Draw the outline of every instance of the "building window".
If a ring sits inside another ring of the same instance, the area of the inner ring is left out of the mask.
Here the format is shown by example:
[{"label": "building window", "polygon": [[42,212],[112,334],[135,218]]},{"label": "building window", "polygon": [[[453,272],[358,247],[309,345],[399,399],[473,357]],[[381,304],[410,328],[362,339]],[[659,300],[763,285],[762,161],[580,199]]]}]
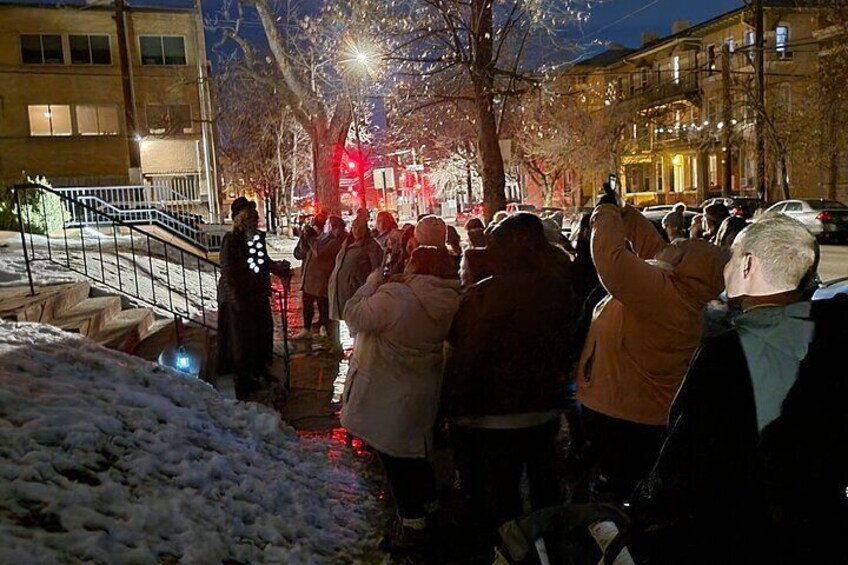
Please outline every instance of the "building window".
[{"label": "building window", "polygon": [[109,105],[81,105],[76,107],[77,130],[79,134],[84,136],[107,135],[119,135],[119,123],[117,107]]},{"label": "building window", "polygon": [[180,36],[141,36],[140,41],[141,61],[143,65],[187,65],[184,37]]},{"label": "building window", "polygon": [[709,178],[708,178],[710,186],[716,186],[718,183],[718,166],[717,157],[714,153],[709,156],[709,169],[708,167]]},{"label": "building window", "polygon": [[696,156],[690,156],[690,171],[691,185],[693,189],[697,189],[699,184],[698,181],[698,161]]},{"label": "building window", "polygon": [[64,57],[62,43],[60,35],[46,34],[26,34],[20,36],[21,52],[23,64],[64,64]]},{"label": "building window", "polygon": [[657,192],[663,192],[664,188],[663,175],[663,162],[662,157],[655,165],[656,189]]},{"label": "building window", "polygon": [[777,94],[777,106],[783,111],[788,114],[791,113],[791,85],[787,81],[778,85]]},{"label": "building window", "polygon": [[715,45],[709,45],[707,49],[707,66],[708,74],[712,74],[716,69],[716,54]]},{"label": "building window", "polygon": [[151,134],[160,134],[169,135],[189,133],[193,133],[190,106],[188,105],[147,105],[148,132]]},{"label": "building window", "polygon": [[781,24],[775,27],[775,42],[776,50],[779,54],[784,55],[790,51],[788,51],[789,33],[789,25]]},{"label": "building window", "polygon": [[755,32],[753,30],[749,30],[745,32],[745,44],[747,47],[751,47],[755,45],[756,36]]},{"label": "building window", "polygon": [[736,41],[732,38],[727,38],[725,42],[728,47],[728,49],[731,54],[734,53],[736,45],[735,42]]},{"label": "building window", "polygon": [[29,105],[28,110],[31,136],[68,136],[72,135],[72,128],[70,106],[66,105]]},{"label": "building window", "polygon": [[676,85],[680,83],[680,56],[674,56],[672,62],[672,71],[673,81]]},{"label": "building window", "polygon": [[71,64],[111,65],[111,56],[109,35],[69,35],[69,43],[71,55]]},{"label": "building window", "polygon": [[648,69],[644,68],[640,70],[641,80],[641,86],[644,90],[648,85],[649,75],[649,73]]}]

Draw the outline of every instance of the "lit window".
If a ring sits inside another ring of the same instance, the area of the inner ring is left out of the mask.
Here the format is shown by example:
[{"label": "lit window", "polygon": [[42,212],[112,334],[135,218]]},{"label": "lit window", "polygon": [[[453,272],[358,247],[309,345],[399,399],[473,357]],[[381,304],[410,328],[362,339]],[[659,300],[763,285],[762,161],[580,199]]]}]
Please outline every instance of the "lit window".
[{"label": "lit window", "polygon": [[20,36],[21,54],[23,64],[64,64],[64,57],[61,36],[52,34],[26,34]]},{"label": "lit window", "polygon": [[709,182],[710,186],[716,186],[718,183],[718,164],[717,157],[714,153],[709,156],[709,169],[708,167],[709,175]]},{"label": "lit window", "polygon": [[680,80],[680,57],[676,55],[673,59],[673,64],[672,68],[673,72],[673,80],[675,84],[679,84]]},{"label": "lit window", "polygon": [[726,46],[727,44],[730,53],[734,53],[735,49],[735,40],[732,38],[728,38],[726,41]]},{"label": "lit window", "polygon": [[140,41],[141,61],[143,65],[187,65],[184,37],[180,36],[141,36]]},{"label": "lit window", "polygon": [[100,106],[86,105],[76,106],[77,127],[79,135],[117,135],[119,132],[119,125],[118,112],[116,107],[107,105]]},{"label": "lit window", "polygon": [[72,128],[71,121],[70,106],[66,105],[32,105],[28,107],[30,130],[30,135],[35,136],[68,136],[72,135]]},{"label": "lit window", "polygon": [[716,70],[716,54],[715,45],[710,45],[707,49],[707,68],[710,74]]},{"label": "lit window", "polygon": [[109,35],[69,35],[69,43],[71,54],[71,64],[111,65],[111,57]]},{"label": "lit window", "polygon": [[775,30],[775,39],[776,51],[781,54],[787,52],[788,43],[789,39],[789,27],[786,25],[778,25]]},{"label": "lit window", "polygon": [[756,35],[754,31],[750,30],[745,32],[745,45],[748,46],[754,46],[756,38]]},{"label": "lit window", "polygon": [[664,187],[663,174],[663,161],[660,157],[660,161],[656,163],[655,169],[656,183],[656,192],[663,192]]}]

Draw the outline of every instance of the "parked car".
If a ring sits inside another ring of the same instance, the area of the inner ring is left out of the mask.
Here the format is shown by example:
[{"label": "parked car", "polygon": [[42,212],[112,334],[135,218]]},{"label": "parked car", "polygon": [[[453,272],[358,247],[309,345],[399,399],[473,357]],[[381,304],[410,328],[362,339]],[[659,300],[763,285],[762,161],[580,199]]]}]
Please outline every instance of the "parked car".
[{"label": "parked car", "polygon": [[751,219],[756,211],[765,207],[765,203],[762,199],[754,197],[731,196],[729,197],[716,197],[705,200],[700,207],[700,212],[709,205],[718,202],[725,204],[732,215],[739,216],[745,219]]},{"label": "parked car", "polygon": [[813,296],[813,300],[820,300],[833,298],[839,294],[848,294],[848,277],[844,277],[821,284],[815,292]]},{"label": "parked car", "polygon": [[506,208],[506,212],[512,214],[518,212],[528,212],[538,214],[539,212],[538,208],[532,204],[519,203],[513,202],[507,204]]},{"label": "parked car", "polygon": [[[650,210],[646,209],[642,213],[646,218],[650,220],[661,234],[665,234],[665,231],[662,227],[662,219],[672,210],[668,209],[663,209],[659,210],[653,209]],[[692,223],[693,218],[698,214],[690,210],[686,210],[683,212],[684,218],[686,234],[688,238],[688,233]]]},{"label": "parked car", "polygon": [[779,202],[771,206],[767,211],[781,213],[796,219],[805,225],[813,235],[823,240],[848,240],[848,206],[838,201],[819,199],[794,199]]},{"label": "parked car", "polygon": [[669,212],[673,210],[676,205],[660,205],[648,206],[642,209],[642,213],[649,212]]}]

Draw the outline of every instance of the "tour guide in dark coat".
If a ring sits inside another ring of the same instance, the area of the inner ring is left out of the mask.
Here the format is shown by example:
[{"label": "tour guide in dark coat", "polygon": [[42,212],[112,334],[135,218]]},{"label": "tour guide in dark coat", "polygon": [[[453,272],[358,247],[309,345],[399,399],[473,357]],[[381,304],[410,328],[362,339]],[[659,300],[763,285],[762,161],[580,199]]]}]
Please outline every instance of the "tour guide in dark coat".
[{"label": "tour guide in dark coat", "polygon": [[220,254],[221,275],[218,284],[218,304],[217,371],[218,375],[235,374],[237,390],[250,390],[258,387],[263,379],[269,379],[268,369],[273,353],[273,325],[270,302],[271,287],[270,276],[272,272],[280,278],[289,278],[290,266],[287,261],[275,262],[268,256],[265,241],[265,233],[258,230],[258,216],[255,203],[240,196],[231,206],[233,230],[224,236]]}]

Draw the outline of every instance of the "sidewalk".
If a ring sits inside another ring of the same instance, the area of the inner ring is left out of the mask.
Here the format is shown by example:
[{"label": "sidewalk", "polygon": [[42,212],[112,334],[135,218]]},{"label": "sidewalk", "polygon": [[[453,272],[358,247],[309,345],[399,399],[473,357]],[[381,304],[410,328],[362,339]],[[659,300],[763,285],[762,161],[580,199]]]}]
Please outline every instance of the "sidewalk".
[{"label": "sidewalk", "polygon": [[[343,444],[344,436],[339,424],[339,413],[341,406],[341,398],[348,367],[348,358],[352,351],[352,341],[343,323],[340,334],[345,357],[329,354],[325,338],[316,336],[309,340],[297,340],[291,339],[303,330],[301,279],[300,261],[292,256],[297,239],[269,237],[268,243],[272,258],[276,260],[287,260],[292,264],[293,272],[287,306],[288,346],[290,355],[291,391],[287,399],[283,399],[279,391],[273,390],[260,391],[244,399],[276,407],[283,419],[300,433],[329,435],[339,439]],[[272,309],[275,327],[274,344],[275,352],[281,356],[285,354],[283,335],[282,311],[285,307],[282,297],[283,288],[278,279],[272,278],[275,290],[281,292],[273,296]]]}]

